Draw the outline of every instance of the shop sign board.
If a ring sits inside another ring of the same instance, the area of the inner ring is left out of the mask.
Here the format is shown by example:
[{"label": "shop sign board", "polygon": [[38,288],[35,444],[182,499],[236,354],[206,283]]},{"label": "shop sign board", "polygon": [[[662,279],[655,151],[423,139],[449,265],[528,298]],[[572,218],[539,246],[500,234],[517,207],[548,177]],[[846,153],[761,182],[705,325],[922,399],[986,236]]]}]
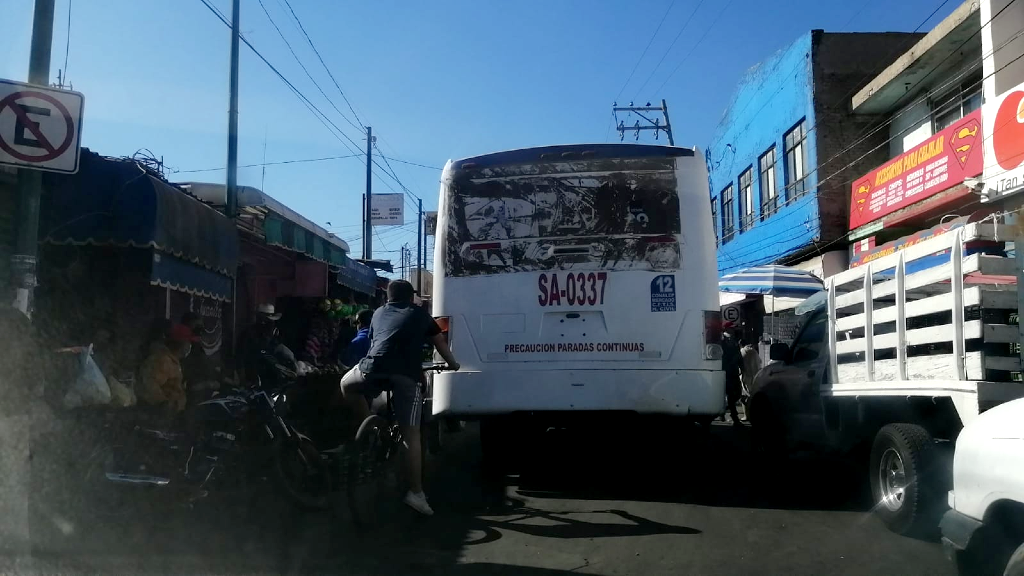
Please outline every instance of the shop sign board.
[{"label": "shop sign board", "polygon": [[961,183],[967,178],[978,176],[983,170],[983,150],[982,110],[977,110],[940,131],[917,146],[857,179],[852,183],[849,229],[853,230]]},{"label": "shop sign board", "polygon": [[984,187],[989,200],[1017,191],[1024,186],[1024,82],[982,106],[984,134],[991,135],[985,139],[984,151],[986,160],[983,175]]}]

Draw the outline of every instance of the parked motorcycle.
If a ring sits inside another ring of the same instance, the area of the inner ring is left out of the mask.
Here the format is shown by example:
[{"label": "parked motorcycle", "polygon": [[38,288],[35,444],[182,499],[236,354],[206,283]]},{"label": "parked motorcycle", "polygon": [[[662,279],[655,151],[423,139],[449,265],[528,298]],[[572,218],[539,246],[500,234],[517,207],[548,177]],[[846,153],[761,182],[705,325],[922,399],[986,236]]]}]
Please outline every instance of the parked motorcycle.
[{"label": "parked motorcycle", "polygon": [[290,382],[287,369],[280,366],[283,376],[278,381],[274,390],[266,390],[258,377],[251,387],[236,389],[203,402],[186,411],[183,424],[165,422],[166,426],[153,426],[154,418],[144,413],[131,417],[123,411],[108,418],[107,440],[93,457],[87,476],[92,479],[99,475],[104,482],[127,487],[179,488],[178,492],[190,501],[203,496],[221,479],[231,479],[230,485],[237,486],[267,466],[283,491],[296,505],[306,508],[323,508],[327,506],[327,469],[312,442],[284,420],[274,399],[282,394]]}]

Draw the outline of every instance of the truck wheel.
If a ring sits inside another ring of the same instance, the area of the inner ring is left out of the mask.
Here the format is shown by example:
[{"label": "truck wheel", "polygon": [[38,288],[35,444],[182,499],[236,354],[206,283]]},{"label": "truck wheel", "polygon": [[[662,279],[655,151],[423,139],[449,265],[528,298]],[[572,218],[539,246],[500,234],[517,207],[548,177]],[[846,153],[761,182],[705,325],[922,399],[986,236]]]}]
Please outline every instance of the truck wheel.
[{"label": "truck wheel", "polygon": [[936,528],[937,493],[934,489],[936,456],[933,439],[929,432],[919,425],[903,423],[885,425],[876,436],[871,450],[869,472],[875,512],[891,531],[904,535],[923,533]]},{"label": "truck wheel", "polygon": [[1024,544],[1021,544],[1012,555],[1006,566],[1003,576],[1024,576]]}]

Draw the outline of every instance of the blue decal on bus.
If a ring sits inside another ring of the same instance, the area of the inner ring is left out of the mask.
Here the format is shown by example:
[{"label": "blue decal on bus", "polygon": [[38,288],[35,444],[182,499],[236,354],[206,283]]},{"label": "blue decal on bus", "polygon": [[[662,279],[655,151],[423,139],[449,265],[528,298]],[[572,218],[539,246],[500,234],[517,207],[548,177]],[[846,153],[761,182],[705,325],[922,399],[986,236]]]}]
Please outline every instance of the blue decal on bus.
[{"label": "blue decal on bus", "polygon": [[674,276],[670,275],[661,275],[654,278],[651,282],[650,288],[651,294],[651,312],[672,312],[676,311],[676,297]]}]

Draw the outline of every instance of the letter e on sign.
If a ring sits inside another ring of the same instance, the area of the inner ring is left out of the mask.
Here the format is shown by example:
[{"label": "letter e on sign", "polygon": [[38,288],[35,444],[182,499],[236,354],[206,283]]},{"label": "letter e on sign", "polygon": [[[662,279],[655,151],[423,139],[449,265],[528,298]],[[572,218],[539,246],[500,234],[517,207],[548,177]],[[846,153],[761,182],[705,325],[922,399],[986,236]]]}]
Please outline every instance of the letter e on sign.
[{"label": "letter e on sign", "polygon": [[723,308],[722,311],[722,317],[724,321],[728,321],[734,323],[740,321],[740,311],[739,307],[730,305]]},{"label": "letter e on sign", "polygon": [[4,165],[71,174],[78,171],[81,135],[81,121],[85,98],[79,93],[0,79],[0,165]]}]

